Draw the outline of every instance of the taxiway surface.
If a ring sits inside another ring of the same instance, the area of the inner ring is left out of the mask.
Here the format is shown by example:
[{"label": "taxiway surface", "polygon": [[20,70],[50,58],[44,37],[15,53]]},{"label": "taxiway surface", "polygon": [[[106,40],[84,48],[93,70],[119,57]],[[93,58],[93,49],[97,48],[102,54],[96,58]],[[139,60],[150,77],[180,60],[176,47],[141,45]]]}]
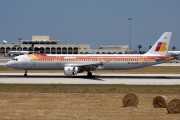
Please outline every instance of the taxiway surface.
[{"label": "taxiway surface", "polygon": [[97,74],[90,78],[87,77],[86,74],[79,74],[76,76],[66,76],[63,74],[57,74],[51,73],[47,75],[47,73],[30,73],[29,72],[28,77],[24,77],[22,73],[0,73],[0,83],[3,84],[117,84],[136,85],[180,85],[180,75],[176,74]]}]

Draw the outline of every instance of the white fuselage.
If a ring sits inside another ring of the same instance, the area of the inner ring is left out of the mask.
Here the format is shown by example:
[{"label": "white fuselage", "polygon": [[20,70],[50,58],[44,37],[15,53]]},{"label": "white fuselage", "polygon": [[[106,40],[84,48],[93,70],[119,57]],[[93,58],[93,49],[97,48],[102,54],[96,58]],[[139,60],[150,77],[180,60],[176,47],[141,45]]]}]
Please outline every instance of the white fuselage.
[{"label": "white fuselage", "polygon": [[[102,62],[104,64],[102,65],[97,65],[96,69],[95,70],[101,69],[104,70],[113,70],[130,69],[139,68],[153,65],[158,64],[163,62],[165,61],[158,61],[154,60],[157,58],[170,59],[174,59],[167,56],[162,56],[158,55],[154,56],[148,55],[150,56],[140,55],[90,55],[92,54],[88,55],[48,55],[44,57],[35,59],[32,58],[27,55],[23,55],[12,58],[15,59],[10,61],[6,64],[12,68],[27,70],[59,70],[64,69],[65,66],[79,66],[83,65],[94,64]],[[80,59],[77,58],[79,57]]]}]

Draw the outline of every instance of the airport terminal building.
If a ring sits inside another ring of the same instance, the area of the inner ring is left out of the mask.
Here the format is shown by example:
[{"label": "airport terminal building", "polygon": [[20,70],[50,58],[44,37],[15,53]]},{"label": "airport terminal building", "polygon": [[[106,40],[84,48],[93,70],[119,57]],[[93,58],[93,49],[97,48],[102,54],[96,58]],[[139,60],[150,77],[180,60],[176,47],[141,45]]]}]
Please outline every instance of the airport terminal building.
[{"label": "airport terminal building", "polygon": [[32,44],[34,44],[34,46],[33,50],[35,51],[39,51],[40,53],[51,54],[122,54],[127,53],[130,51],[128,45],[100,45],[99,49],[92,49],[90,48],[90,44],[68,44],[59,40],[51,40],[51,37],[48,35],[33,35],[32,38],[32,40],[24,40],[20,38],[19,39],[18,38],[19,42],[10,44],[4,43],[0,44],[0,54],[3,55],[8,53],[8,51],[28,51]]}]

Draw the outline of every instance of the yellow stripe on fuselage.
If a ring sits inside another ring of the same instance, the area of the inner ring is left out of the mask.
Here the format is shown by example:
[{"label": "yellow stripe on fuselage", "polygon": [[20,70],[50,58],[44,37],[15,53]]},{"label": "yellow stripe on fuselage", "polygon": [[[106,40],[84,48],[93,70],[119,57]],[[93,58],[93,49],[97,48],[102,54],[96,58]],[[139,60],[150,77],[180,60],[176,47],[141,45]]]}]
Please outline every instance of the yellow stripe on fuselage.
[{"label": "yellow stripe on fuselage", "polygon": [[35,59],[40,59],[37,57],[33,54],[27,54],[27,56],[34,60]]}]

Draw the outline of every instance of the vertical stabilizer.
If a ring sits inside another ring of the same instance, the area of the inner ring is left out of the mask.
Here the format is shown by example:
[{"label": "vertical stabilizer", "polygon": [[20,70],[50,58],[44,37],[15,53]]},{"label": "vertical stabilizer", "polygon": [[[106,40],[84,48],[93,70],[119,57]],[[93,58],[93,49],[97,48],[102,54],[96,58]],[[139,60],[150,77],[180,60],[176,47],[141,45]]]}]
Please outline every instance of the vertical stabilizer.
[{"label": "vertical stabilizer", "polygon": [[32,43],[31,48],[30,46],[29,51],[33,51],[34,47],[34,43]]},{"label": "vertical stabilizer", "polygon": [[158,40],[146,54],[150,54],[161,55],[167,55],[168,48],[172,33],[173,32],[165,32]]}]

